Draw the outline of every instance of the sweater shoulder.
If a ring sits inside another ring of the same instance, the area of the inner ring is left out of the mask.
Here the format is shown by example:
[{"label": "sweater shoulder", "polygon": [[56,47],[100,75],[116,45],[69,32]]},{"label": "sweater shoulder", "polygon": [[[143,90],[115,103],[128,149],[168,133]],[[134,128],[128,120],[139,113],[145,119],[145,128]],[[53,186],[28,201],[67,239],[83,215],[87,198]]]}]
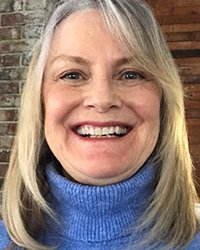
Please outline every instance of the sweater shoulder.
[{"label": "sweater shoulder", "polygon": [[0,220],[0,250],[2,250],[6,249],[11,242],[11,240],[8,234],[4,224],[2,220]]},{"label": "sweater shoulder", "polygon": [[187,245],[186,250],[199,250],[200,248],[200,231],[191,242]]},{"label": "sweater shoulder", "polygon": [[[189,243],[186,249],[187,250],[199,250],[200,248],[200,231],[199,231],[192,241]],[[199,203],[195,205],[196,215],[199,222],[200,224],[200,203]]]}]

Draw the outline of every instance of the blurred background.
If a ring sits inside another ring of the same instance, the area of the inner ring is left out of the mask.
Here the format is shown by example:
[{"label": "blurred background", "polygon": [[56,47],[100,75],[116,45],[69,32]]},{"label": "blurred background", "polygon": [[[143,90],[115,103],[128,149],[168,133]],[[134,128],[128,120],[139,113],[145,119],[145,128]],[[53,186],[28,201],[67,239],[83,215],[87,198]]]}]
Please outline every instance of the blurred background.
[{"label": "blurred background", "polygon": [[[24,82],[26,78],[27,67],[29,63],[29,55],[32,49],[40,35],[46,14],[51,10],[52,5],[57,0],[0,0],[0,186],[1,186],[8,166],[10,151],[16,128],[18,110],[20,109],[20,97]],[[197,189],[200,196],[200,0],[146,0],[151,5],[165,35],[172,54],[179,68],[185,92],[185,105],[190,146],[190,150],[193,158],[197,183]]]}]

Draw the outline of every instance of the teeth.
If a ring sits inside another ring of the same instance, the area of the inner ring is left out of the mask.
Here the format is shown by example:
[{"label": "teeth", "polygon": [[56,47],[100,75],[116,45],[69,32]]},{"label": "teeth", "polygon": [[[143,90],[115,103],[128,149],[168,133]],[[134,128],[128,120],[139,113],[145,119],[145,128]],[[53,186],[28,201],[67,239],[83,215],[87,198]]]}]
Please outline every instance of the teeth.
[{"label": "teeth", "polygon": [[118,126],[116,127],[115,128],[115,133],[118,134],[120,133],[120,127]]},{"label": "teeth", "polygon": [[89,135],[93,135],[91,136],[95,135],[95,131],[93,127],[89,128],[88,136]]},{"label": "teeth", "polygon": [[100,127],[97,127],[93,130],[95,131],[95,135],[100,136],[102,135],[102,131]]},{"label": "teeth", "polygon": [[110,127],[109,130],[109,134],[114,134],[115,130],[115,128],[114,127]]},{"label": "teeth", "polygon": [[95,137],[112,137],[125,135],[128,131],[129,130],[125,127],[116,126],[114,127],[95,127],[87,125],[85,126],[80,127],[77,129],[77,133],[82,136]]},{"label": "teeth", "polygon": [[109,133],[112,134],[110,131],[111,130],[107,127],[103,127],[102,130],[101,135],[108,135]]},{"label": "teeth", "polygon": [[89,135],[90,128],[89,130],[89,126],[85,126],[84,128],[86,136],[88,133]]}]

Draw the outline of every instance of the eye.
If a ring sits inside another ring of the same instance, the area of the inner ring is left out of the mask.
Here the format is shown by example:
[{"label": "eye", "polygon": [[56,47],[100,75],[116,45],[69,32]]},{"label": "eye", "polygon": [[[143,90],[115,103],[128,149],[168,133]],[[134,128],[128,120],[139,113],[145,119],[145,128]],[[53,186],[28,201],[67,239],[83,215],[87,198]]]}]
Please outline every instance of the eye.
[{"label": "eye", "polygon": [[129,70],[125,72],[120,75],[120,80],[138,80],[145,79],[145,77],[141,74],[137,72],[132,70]]},{"label": "eye", "polygon": [[81,73],[74,71],[72,72],[65,72],[65,73],[61,75],[60,79],[65,80],[77,80],[75,81],[83,79],[83,75],[82,77]]}]

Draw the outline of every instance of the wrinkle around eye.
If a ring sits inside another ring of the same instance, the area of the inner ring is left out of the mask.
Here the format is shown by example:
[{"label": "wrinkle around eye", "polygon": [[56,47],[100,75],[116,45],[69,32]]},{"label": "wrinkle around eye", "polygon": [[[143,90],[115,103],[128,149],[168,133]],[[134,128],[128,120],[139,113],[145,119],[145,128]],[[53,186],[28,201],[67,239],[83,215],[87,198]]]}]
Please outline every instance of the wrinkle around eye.
[{"label": "wrinkle around eye", "polygon": [[56,77],[55,81],[67,85],[74,87],[80,87],[86,85],[89,81],[89,76],[83,72],[76,70],[69,70],[62,73],[57,76]]}]

